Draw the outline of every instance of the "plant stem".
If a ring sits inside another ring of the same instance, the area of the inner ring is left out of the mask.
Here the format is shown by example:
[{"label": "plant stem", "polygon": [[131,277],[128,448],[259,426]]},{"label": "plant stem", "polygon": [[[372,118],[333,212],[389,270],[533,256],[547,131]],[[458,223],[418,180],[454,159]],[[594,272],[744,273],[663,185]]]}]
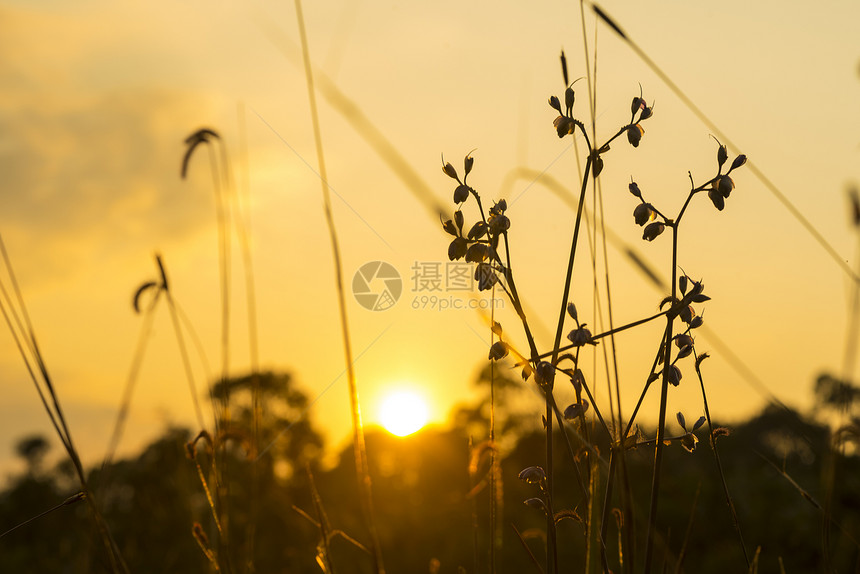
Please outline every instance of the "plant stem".
[{"label": "plant stem", "polygon": [[295,0],[295,3],[313,125],[325,214],[333,253],[339,309],[352,417],[354,453],[363,511],[371,539],[372,552],[375,572],[381,574],[385,572],[373,511],[372,489],[361,417],[359,397],[354,369],[347,317],[342,265],[337,235],[331,207],[319,119],[316,103],[313,75],[301,4],[301,0]]}]

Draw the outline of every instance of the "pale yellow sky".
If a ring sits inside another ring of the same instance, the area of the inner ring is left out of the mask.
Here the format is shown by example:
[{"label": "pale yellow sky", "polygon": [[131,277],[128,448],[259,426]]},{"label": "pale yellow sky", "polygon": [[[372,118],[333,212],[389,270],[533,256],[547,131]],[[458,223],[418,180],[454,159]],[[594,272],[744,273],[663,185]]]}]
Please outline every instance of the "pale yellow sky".
[{"label": "pale yellow sky", "polygon": [[[102,457],[130,363],[141,319],[130,311],[134,288],[154,275],[153,252],[163,253],[177,298],[197,326],[212,366],[219,364],[218,299],[215,211],[205,154],[194,157],[187,182],[178,179],[184,137],[202,125],[221,131],[235,159],[240,146],[239,103],[245,107],[262,366],[290,370],[315,403],[312,415],[336,445],[345,437],[349,417],[331,259],[322,208],[303,71],[294,64],[298,34],[292,3],[152,2],[135,8],[96,1],[42,3],[6,2],[0,21],[0,164],[3,176],[0,228],[15,265],[45,354],[77,439],[90,463]],[[515,272],[542,347],[551,345],[572,228],[573,212],[543,186],[523,179],[502,190],[510,170],[528,166],[576,188],[576,159],[568,142],[555,137],[547,96],[561,94],[558,49],[565,48],[574,78],[584,74],[577,3],[342,1],[304,6],[313,60],[399,150],[441,203],[452,209],[450,180],[440,173],[440,153],[459,167],[465,153],[477,147],[471,182],[489,202],[503,192],[509,203]],[[848,227],[845,186],[858,180],[860,61],[856,32],[860,6],[847,0],[822,6],[729,2],[713,4],[604,2],[604,6],[640,45],[785,193],[847,260],[855,260],[855,239]],[[748,171],[739,171],[725,212],[717,213],[704,196],[695,200],[683,231],[680,266],[707,283],[706,321],[779,400],[806,410],[813,380],[822,369],[841,369],[848,283],[840,269]],[[347,278],[367,261],[387,260],[404,276],[404,292],[395,308],[370,313],[350,298],[349,309],[363,409],[371,423],[384,389],[406,382],[425,391],[440,421],[454,402],[475,398],[470,383],[486,355],[488,332],[474,310],[413,310],[412,265],[446,261],[447,240],[437,221],[334,106],[320,98],[322,129]],[[615,143],[602,176],[607,225],[668,276],[669,236],[646,245],[631,217],[635,202],[625,189],[632,176],[659,208],[677,212],[688,188],[688,169],[699,182],[713,175],[715,145],[706,128],[625,45],[602,26],[597,29],[599,139],[625,122],[640,84],[655,109],[639,149]],[[130,453],[169,424],[192,424],[192,409],[166,309],[161,309],[139,379],[123,450]],[[50,428],[9,336],[0,336],[0,382],[2,386],[0,466],[7,467],[14,438]],[[734,420],[758,410],[764,398],[737,374],[702,335],[697,345],[714,355],[707,367],[712,414]],[[611,257],[616,322],[628,322],[653,312],[661,296],[614,253]],[[619,338],[624,405],[633,406],[659,335],[658,326]],[[249,365],[240,268],[235,250],[233,366],[239,374]],[[691,368],[673,392],[670,409],[701,413],[701,401]],[[591,304],[591,282],[583,251],[573,296],[585,316]],[[509,302],[499,316],[513,341],[524,344]],[[577,114],[586,118],[585,81],[578,82]],[[586,16],[593,55],[594,20]]]}]

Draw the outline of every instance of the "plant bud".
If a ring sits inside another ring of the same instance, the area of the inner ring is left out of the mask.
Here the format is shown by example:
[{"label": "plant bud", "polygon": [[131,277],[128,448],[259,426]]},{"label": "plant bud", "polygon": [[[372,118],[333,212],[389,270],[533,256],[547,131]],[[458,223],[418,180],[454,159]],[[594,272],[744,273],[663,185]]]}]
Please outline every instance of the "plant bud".
[{"label": "plant bud", "polygon": [[679,288],[682,294],[686,293],[687,285],[687,280],[688,280],[686,275],[682,275],[679,279]]},{"label": "plant bud", "polygon": [[642,108],[642,112],[640,116],[640,121],[643,121],[649,118],[653,115],[653,108],[646,105],[645,104]]},{"label": "plant bud", "polygon": [[687,334],[679,334],[674,337],[674,342],[678,348],[682,348],[693,345],[693,340],[691,336]]},{"label": "plant bud", "polygon": [[459,204],[464,202],[468,199],[469,193],[469,188],[464,185],[459,185],[455,190],[453,196],[453,200],[455,204]]},{"label": "plant bud", "polygon": [[577,368],[571,378],[571,383],[578,396],[585,381],[584,375],[581,370]]},{"label": "plant bud", "polygon": [[627,137],[630,144],[637,148],[639,144],[644,133],[644,129],[638,123],[628,127],[627,130]]},{"label": "plant bud", "polygon": [[578,323],[578,317],[577,310],[574,303],[573,302],[569,302],[567,306],[567,312],[568,314],[572,319]]},{"label": "plant bud", "polygon": [[643,239],[647,241],[652,241],[661,234],[662,234],[665,229],[664,223],[659,222],[652,222],[645,227],[643,234]]},{"label": "plant bud", "polygon": [[549,99],[549,105],[560,113],[562,113],[562,112],[559,99],[555,96],[551,96]]},{"label": "plant bud", "polygon": [[638,198],[641,199],[642,197],[641,192],[638,186],[635,182],[631,182],[628,186],[628,188],[630,192],[633,196]]},{"label": "plant bud", "polygon": [[687,431],[686,425],[685,418],[682,412],[679,411],[676,415],[676,417],[679,423],[683,430]]},{"label": "plant bud", "polygon": [[443,223],[443,230],[453,236],[457,237],[458,233],[453,221],[449,219]]},{"label": "plant bud", "polygon": [[730,171],[731,171],[738,168],[742,166],[746,163],[747,159],[745,155],[741,154],[735,158],[731,166]]},{"label": "plant bud", "polygon": [[454,221],[461,235],[462,233],[462,228],[464,224],[464,216],[462,212],[458,210],[454,214]]},{"label": "plant bud", "polygon": [[574,106],[575,96],[574,90],[570,86],[565,91],[565,105],[569,113]]},{"label": "plant bud", "polygon": [[645,102],[639,97],[634,97],[631,104],[631,114],[635,114],[641,109]]},{"label": "plant bud", "polygon": [[506,211],[507,207],[507,204],[505,199],[501,199],[497,202],[496,202],[494,206],[498,213],[502,213]]},{"label": "plant bud", "polygon": [[464,161],[464,166],[465,176],[467,176],[471,171],[473,166],[474,160],[474,158],[469,155],[466,155]]},{"label": "plant bud", "polygon": [[669,366],[668,381],[671,384],[676,387],[679,385],[682,375],[680,369],[674,365]]},{"label": "plant bud", "polygon": [[492,361],[498,360],[503,358],[507,355],[509,351],[508,346],[505,342],[499,341],[493,344],[489,352],[488,359]]},{"label": "plant bud", "polygon": [[720,169],[726,161],[728,156],[727,149],[725,145],[720,145],[718,151],[717,155],[718,163]]},{"label": "plant bud", "polygon": [[443,166],[443,173],[444,173],[453,179],[459,181],[459,179],[455,169],[450,163],[445,163]]},{"label": "plant bud", "polygon": [[701,327],[703,324],[703,318],[700,316],[696,316],[692,318],[692,319],[688,324],[691,329],[695,329]]}]

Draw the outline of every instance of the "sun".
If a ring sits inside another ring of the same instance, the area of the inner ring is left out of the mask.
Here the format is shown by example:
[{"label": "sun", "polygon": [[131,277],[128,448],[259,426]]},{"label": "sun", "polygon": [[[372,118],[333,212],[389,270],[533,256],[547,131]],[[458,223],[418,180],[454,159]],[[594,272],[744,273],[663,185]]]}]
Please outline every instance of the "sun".
[{"label": "sun", "polygon": [[397,390],[385,395],[379,407],[379,419],[383,427],[389,432],[397,436],[406,436],[419,430],[428,422],[429,410],[426,400],[417,392],[406,390]]}]

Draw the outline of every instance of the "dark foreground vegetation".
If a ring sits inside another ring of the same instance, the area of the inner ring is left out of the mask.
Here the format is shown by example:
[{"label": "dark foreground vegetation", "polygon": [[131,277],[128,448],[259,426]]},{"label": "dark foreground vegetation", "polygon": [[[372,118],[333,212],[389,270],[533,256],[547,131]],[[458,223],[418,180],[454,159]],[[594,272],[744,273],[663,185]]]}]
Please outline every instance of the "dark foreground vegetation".
[{"label": "dark foreground vegetation", "polygon": [[[254,465],[243,445],[251,421],[246,379],[230,380],[234,436],[220,492],[214,492],[226,506],[222,527],[227,545],[209,550],[230,553],[229,563],[236,572],[319,572],[318,555],[324,554],[335,572],[371,572],[350,446],[345,448],[334,468],[320,468],[321,438],[306,409],[308,401],[287,375],[265,375],[266,414],[260,433],[275,443]],[[817,572],[822,566],[822,534],[828,532],[833,572],[855,572],[858,565],[857,533],[860,529],[860,458],[832,448],[833,435],[823,420],[837,402],[854,403],[850,386],[836,396],[832,379],[820,379],[817,418],[773,405],[748,421],[733,425],[718,439],[725,474],[750,553],[759,549],[758,572]],[[370,429],[367,439],[381,547],[389,572],[486,572],[491,532],[488,522],[490,460],[487,444],[479,441],[481,404],[461,407],[451,428],[430,428],[404,439]],[[197,465],[208,477],[206,447],[198,443],[194,460],[188,454],[195,435],[188,429],[169,428],[138,455],[90,471],[89,479],[116,542],[131,572],[212,572],[200,542],[219,538]],[[700,443],[690,453],[677,441],[666,449],[665,503],[656,559],[661,571],[715,573],[746,571],[706,433],[699,430]],[[523,503],[536,497],[536,486],[517,479],[519,472],[533,465],[544,444],[543,431],[515,414],[518,390],[501,392],[497,416],[507,438],[497,474],[498,541],[495,559],[496,572],[539,572],[529,552],[539,557],[545,547],[542,511]],[[74,501],[0,538],[0,572],[110,572],[86,505]],[[32,517],[35,509],[51,509],[79,491],[68,463],[46,469],[43,460],[51,447],[44,438],[32,437],[20,440],[18,452],[28,465],[25,473],[11,477],[0,499],[3,531]],[[583,520],[589,511],[569,483],[575,480],[569,464],[556,465],[556,512],[565,512],[558,524],[559,564],[581,564],[586,553]],[[630,451],[628,471],[634,494],[633,521],[647,520],[648,476],[655,449],[647,444]],[[605,539],[609,556],[618,556],[618,528],[611,528]],[[593,442],[602,455],[608,451],[608,440],[596,428]],[[635,560],[640,541],[622,560]],[[655,432],[643,430],[644,441]],[[616,523],[625,518],[616,510]]]}]

